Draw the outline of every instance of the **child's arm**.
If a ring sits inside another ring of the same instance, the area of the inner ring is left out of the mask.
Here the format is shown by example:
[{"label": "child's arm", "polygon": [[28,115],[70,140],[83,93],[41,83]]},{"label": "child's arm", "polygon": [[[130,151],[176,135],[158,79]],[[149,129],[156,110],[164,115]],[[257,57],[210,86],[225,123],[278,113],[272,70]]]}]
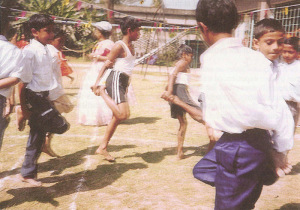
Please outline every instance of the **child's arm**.
[{"label": "child's arm", "polygon": [[185,71],[187,66],[186,67],[186,63],[182,61],[178,61],[175,66],[175,68],[172,74],[170,75],[169,76],[167,88],[165,92],[162,94],[165,95],[167,97],[171,95],[173,91],[173,86],[175,82],[177,75],[179,72],[183,72]]},{"label": "child's arm", "polygon": [[94,85],[92,88],[93,92],[97,95],[99,96],[100,94],[98,87],[99,87],[98,83],[99,83],[104,73],[107,69],[112,67],[115,60],[117,58],[121,56],[124,50],[121,44],[115,44],[108,56],[108,60],[106,60],[106,61],[99,72],[98,76]]},{"label": "child's arm", "polygon": [[19,78],[15,77],[10,77],[6,78],[0,79],[0,89],[2,89],[10,87],[17,84],[20,80]]},{"label": "child's arm", "polygon": [[25,88],[27,84],[22,83],[21,82],[19,87],[20,89],[20,103],[22,111],[22,113],[24,117],[24,118],[28,119],[31,114],[31,113],[28,109],[26,105],[25,94]]}]

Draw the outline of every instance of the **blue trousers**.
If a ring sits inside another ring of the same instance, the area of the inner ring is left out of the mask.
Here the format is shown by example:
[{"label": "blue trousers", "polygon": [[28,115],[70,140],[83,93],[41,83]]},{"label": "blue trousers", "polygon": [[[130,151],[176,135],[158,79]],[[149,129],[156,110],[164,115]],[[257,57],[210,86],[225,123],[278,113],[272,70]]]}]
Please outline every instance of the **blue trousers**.
[{"label": "blue trousers", "polygon": [[4,115],[4,111],[6,106],[6,97],[5,97],[1,95],[0,96],[0,151],[1,149],[4,136],[4,133],[9,123],[9,120],[2,115]]},{"label": "blue trousers", "polygon": [[264,184],[270,185],[274,183],[277,179],[274,166],[270,155],[271,149],[270,137],[268,131],[257,129],[252,129],[239,134],[232,134],[224,133],[220,139],[217,142],[214,148],[199,161],[195,166],[193,170],[194,177],[208,184],[216,187],[215,204],[215,209],[220,210],[241,210],[253,209],[255,204],[261,193]]},{"label": "blue trousers", "polygon": [[30,131],[27,143],[25,156],[23,164],[21,170],[21,174],[23,177],[30,178],[36,178],[37,176],[38,165],[37,162],[40,156],[43,144],[44,144],[46,136],[46,131],[43,130],[38,127],[41,127],[37,125],[38,122],[31,120],[29,120]]}]

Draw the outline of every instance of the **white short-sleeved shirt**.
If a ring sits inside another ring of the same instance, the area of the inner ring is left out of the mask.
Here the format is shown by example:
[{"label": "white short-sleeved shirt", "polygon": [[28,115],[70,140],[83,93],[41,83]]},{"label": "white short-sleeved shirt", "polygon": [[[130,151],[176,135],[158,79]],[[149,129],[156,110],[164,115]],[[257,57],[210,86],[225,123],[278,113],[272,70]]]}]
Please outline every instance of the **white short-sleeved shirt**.
[{"label": "white short-sleeved shirt", "polygon": [[27,84],[27,88],[30,89],[35,92],[48,91],[53,89],[57,87],[57,82],[55,78],[53,69],[52,60],[51,56],[46,46],[45,46],[36,40],[32,39],[29,45],[25,46],[23,50],[23,54],[28,61],[29,63],[28,71],[30,76],[31,76],[31,81]]},{"label": "white short-sleeved shirt", "polygon": [[[23,56],[21,50],[19,49],[14,45],[7,41],[7,40],[4,36],[0,35],[0,79],[2,79],[10,77],[15,77],[21,79],[24,83],[28,82],[32,79],[31,78],[26,71],[27,67],[26,66],[26,61]],[[12,87],[7,87],[9,88],[0,89],[0,94],[4,96],[4,97],[8,97],[11,95],[12,91]]]},{"label": "white short-sleeved shirt", "polygon": [[57,87],[49,91],[49,95],[48,97],[51,101],[55,100],[61,96],[64,95],[64,91],[62,83],[62,75],[60,66],[61,62],[58,55],[59,51],[54,46],[49,44],[47,47],[50,53],[52,60],[53,70],[55,78],[57,82]]},{"label": "white short-sleeved shirt", "polygon": [[279,66],[279,76],[278,81],[283,95],[285,100],[288,101],[293,101],[299,103],[300,101],[300,60],[296,60],[290,64],[286,63],[280,63]]},{"label": "white short-sleeved shirt", "polygon": [[201,68],[204,102],[203,112],[205,122],[210,126],[215,129],[230,133],[241,133],[246,130],[256,128],[264,129],[273,131],[272,139],[274,143],[273,147],[279,152],[283,152],[291,149],[293,145],[293,138],[294,124],[292,116],[276,84],[276,75],[272,70],[273,63],[264,57],[263,54],[242,46],[241,42],[237,39],[233,38],[224,38],[219,40],[201,55]]}]

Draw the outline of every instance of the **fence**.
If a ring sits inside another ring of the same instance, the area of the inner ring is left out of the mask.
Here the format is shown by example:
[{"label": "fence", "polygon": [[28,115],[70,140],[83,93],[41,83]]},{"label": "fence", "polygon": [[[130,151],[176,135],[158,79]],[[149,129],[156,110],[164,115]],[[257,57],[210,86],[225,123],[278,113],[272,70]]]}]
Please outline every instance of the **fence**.
[{"label": "fence", "polygon": [[244,45],[252,48],[254,27],[255,23],[264,18],[275,18],[281,22],[286,32],[286,36],[289,37],[295,36],[300,38],[300,4],[288,6],[283,7],[271,8],[263,10],[258,10],[246,13],[241,13],[242,21],[238,27],[235,32],[235,36],[243,40]]}]

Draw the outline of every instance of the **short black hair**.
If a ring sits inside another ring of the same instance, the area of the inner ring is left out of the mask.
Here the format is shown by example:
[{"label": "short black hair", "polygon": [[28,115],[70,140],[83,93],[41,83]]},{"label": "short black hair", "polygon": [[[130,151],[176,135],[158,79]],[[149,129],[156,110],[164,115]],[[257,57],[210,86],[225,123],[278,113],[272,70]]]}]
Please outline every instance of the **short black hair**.
[{"label": "short black hair", "polygon": [[299,51],[299,38],[297,37],[292,37],[288,38],[285,38],[284,40],[284,44],[286,44],[291,45],[298,53]]},{"label": "short black hair", "polygon": [[102,34],[105,39],[108,39],[110,37],[111,33],[111,31],[101,30],[97,28],[95,29],[98,30],[99,30],[101,34]]},{"label": "short black hair", "polygon": [[183,44],[181,44],[177,51],[176,55],[177,59],[180,59],[182,57],[183,53],[188,54],[193,54],[193,51],[191,47],[187,45]]},{"label": "short black hair", "polygon": [[120,24],[121,30],[123,35],[126,35],[127,33],[127,29],[131,29],[131,31],[135,30],[135,29],[140,27],[140,22],[136,19],[134,17],[128,16],[123,18],[122,19],[122,20]]},{"label": "short black hair", "polygon": [[239,21],[239,17],[236,6],[232,0],[199,0],[196,10],[196,18],[197,22],[201,22],[208,27],[209,30],[216,33],[231,33],[233,29],[237,27]]},{"label": "short black hair", "polygon": [[285,33],[285,31],[282,25],[278,20],[269,18],[265,18],[267,19],[263,19],[256,23],[254,29],[254,35],[255,39],[259,39],[260,38],[265,34],[267,33],[279,31],[280,32]]},{"label": "short black hair", "polygon": [[54,39],[61,37],[66,37],[66,34],[64,30],[58,27],[57,26],[54,30]]},{"label": "short black hair", "polygon": [[50,25],[54,25],[54,20],[49,15],[43,14],[35,14],[31,16],[28,22],[28,26],[30,30],[33,28],[38,31],[41,29],[46,27]]}]

